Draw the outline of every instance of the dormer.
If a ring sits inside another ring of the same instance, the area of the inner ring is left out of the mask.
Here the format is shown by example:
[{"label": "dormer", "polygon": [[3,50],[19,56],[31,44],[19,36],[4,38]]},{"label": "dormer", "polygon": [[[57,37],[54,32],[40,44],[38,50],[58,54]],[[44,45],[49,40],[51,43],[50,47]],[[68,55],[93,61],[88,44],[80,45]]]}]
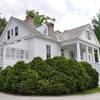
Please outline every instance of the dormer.
[{"label": "dormer", "polygon": [[48,26],[45,24],[42,25],[35,29],[38,31],[42,34],[47,35],[48,35]]}]

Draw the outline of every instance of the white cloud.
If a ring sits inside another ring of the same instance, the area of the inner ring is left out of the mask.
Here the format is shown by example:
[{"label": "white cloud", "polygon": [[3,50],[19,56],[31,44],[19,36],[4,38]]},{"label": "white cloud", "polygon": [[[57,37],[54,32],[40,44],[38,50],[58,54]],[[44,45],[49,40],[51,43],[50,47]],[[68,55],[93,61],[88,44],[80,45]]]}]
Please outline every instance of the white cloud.
[{"label": "white cloud", "polygon": [[4,16],[8,19],[11,17],[9,16],[14,16],[18,18],[24,19],[25,17],[25,11],[28,9],[34,9],[38,10],[41,14],[49,15],[48,16],[56,18],[56,20],[55,25],[56,29],[61,30],[67,29],[79,26],[83,24],[90,23],[92,18],[93,18],[94,15],[98,12],[100,4],[100,0],[1,0],[0,3],[0,12],[3,14],[0,16]]}]

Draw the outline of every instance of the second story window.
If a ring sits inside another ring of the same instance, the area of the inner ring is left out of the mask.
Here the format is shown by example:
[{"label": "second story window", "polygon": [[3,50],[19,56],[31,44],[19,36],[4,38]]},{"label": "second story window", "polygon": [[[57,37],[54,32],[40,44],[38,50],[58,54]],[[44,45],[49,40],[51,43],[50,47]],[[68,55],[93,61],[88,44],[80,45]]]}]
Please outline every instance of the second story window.
[{"label": "second story window", "polygon": [[46,56],[48,58],[46,59],[51,58],[51,46],[50,45],[46,45]]},{"label": "second story window", "polygon": [[11,33],[13,37],[13,29],[11,29]]},{"label": "second story window", "polygon": [[92,39],[91,34],[89,31],[86,31],[86,36],[88,40],[91,40]]},{"label": "second story window", "polygon": [[18,36],[18,27],[15,27],[15,36]]},{"label": "second story window", "polygon": [[7,31],[7,39],[10,39],[10,31]]}]

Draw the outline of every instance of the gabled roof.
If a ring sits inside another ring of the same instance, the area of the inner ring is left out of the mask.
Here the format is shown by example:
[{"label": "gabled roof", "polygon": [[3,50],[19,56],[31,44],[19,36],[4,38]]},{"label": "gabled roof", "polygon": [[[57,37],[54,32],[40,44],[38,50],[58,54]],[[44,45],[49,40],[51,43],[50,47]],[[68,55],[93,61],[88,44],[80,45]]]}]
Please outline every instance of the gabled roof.
[{"label": "gabled roof", "polygon": [[81,33],[91,24],[87,24],[73,29],[67,30],[66,30],[62,33],[59,34],[58,37],[59,35],[59,40],[63,40],[61,41],[66,40],[76,38],[77,38],[81,35],[79,34],[83,34]]},{"label": "gabled roof", "polygon": [[37,36],[51,39],[52,40],[56,40],[57,42],[57,38],[55,32],[49,33],[47,34],[49,35],[42,34],[38,31],[35,29],[37,28],[35,28],[31,25],[30,25],[26,22],[17,18],[13,17],[9,18],[17,21],[28,28],[33,34],[35,36]]}]

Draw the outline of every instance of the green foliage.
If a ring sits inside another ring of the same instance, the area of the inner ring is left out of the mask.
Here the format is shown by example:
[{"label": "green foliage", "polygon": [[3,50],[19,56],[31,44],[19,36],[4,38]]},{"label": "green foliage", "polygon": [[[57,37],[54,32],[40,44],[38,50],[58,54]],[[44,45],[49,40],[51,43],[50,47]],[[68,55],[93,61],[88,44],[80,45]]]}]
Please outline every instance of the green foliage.
[{"label": "green foliage", "polygon": [[97,72],[93,69],[91,67],[89,63],[83,62],[80,63],[75,60],[71,59],[66,59],[65,57],[59,56],[61,57],[55,57],[51,59],[43,60],[43,59],[39,57],[35,57],[31,62],[27,63],[26,63],[23,61],[18,61],[13,67],[9,66],[4,69],[0,71],[0,91],[8,92],[17,94],[30,95],[62,95],[74,93],[81,91],[83,91],[91,87],[92,88],[96,87],[98,82],[98,76]]},{"label": "green foliage", "polygon": [[38,57],[35,58],[31,61],[33,62],[30,62],[31,69],[37,71],[40,77],[38,78],[43,79],[48,79],[49,78],[49,74],[52,69],[51,68],[42,58]]},{"label": "green foliage", "polygon": [[[66,86],[67,84],[71,93],[77,91],[82,91],[86,89],[87,89],[87,88],[89,84],[88,85],[89,77],[87,73],[83,67],[75,60],[71,59],[67,59],[64,57],[55,57],[50,60],[49,58],[46,62],[49,64],[49,65],[54,67],[56,71],[58,71],[62,73],[63,73],[68,77],[69,81],[68,80],[64,81],[66,82]],[[67,83],[68,81],[68,85]]]},{"label": "green foliage", "polygon": [[5,18],[1,18],[0,16],[0,35],[1,35],[3,31],[6,26],[7,22]]},{"label": "green foliage", "polygon": [[92,23],[94,28],[94,33],[96,34],[97,38],[99,41],[100,43],[100,10],[98,14],[97,12],[97,15],[92,19]]},{"label": "green foliage", "polygon": [[88,74],[90,78],[89,88],[94,88],[98,86],[98,83],[99,79],[98,78],[99,76],[96,70],[92,68],[91,64],[90,64],[86,62],[80,62],[82,65],[86,70],[86,71]]},{"label": "green foliage", "polygon": [[47,23],[49,19],[50,20],[54,20],[55,22],[55,19],[54,18],[50,18],[50,17],[44,15],[40,15],[38,11],[32,10],[27,10],[26,12],[26,16],[34,17],[33,18],[33,23],[37,26],[39,26],[43,24],[43,23]]}]

